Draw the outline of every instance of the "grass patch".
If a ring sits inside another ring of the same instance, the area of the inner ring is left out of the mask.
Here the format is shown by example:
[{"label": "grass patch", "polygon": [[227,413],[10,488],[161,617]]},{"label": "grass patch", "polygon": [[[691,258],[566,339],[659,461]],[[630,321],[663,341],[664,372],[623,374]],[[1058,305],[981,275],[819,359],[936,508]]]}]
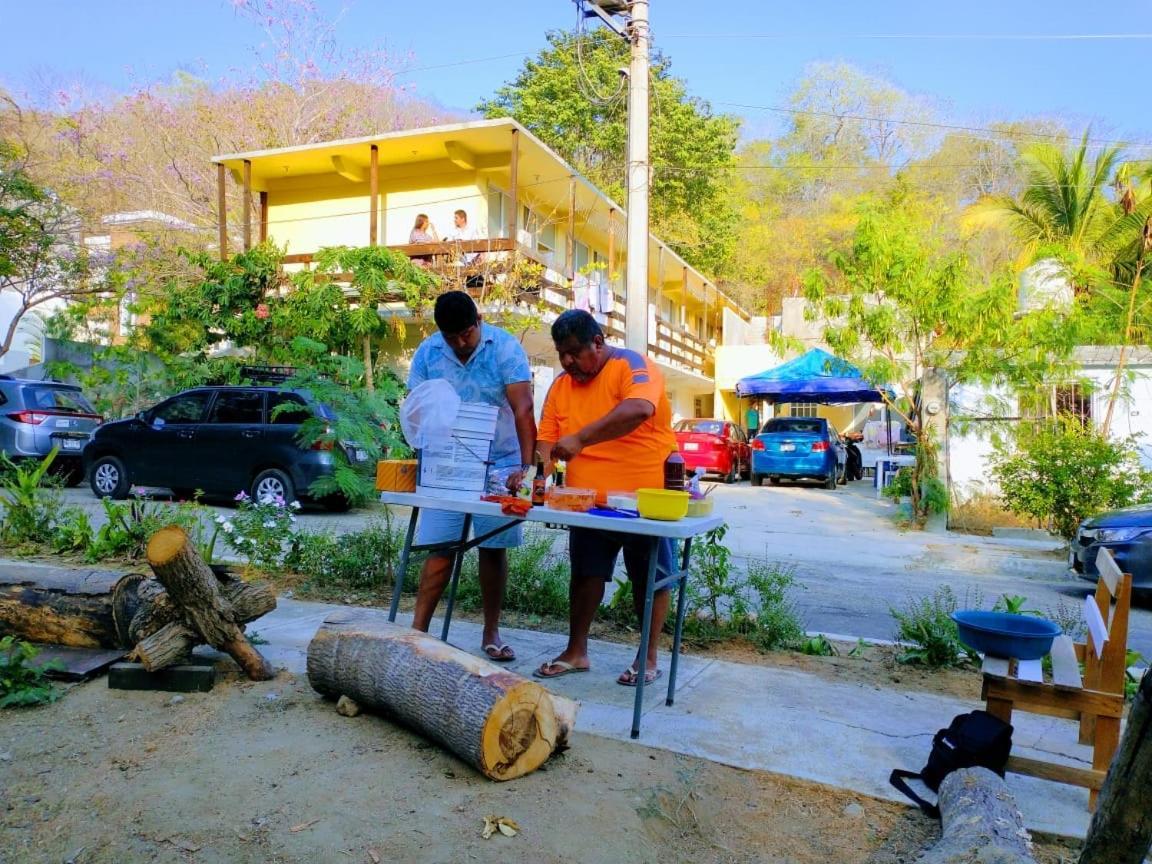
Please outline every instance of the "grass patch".
[{"label": "grass patch", "polygon": [[992,536],[992,528],[1035,528],[1042,527],[1036,520],[1025,518],[1006,509],[1000,497],[986,492],[979,492],[954,503],[949,514],[949,529],[957,531],[982,536]]}]

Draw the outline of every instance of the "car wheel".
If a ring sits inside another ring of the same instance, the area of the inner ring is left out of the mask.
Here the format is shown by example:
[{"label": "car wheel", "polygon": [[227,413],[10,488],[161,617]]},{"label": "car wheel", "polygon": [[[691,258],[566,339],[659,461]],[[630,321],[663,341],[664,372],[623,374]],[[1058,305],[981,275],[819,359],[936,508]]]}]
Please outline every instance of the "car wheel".
[{"label": "car wheel", "polygon": [[772,485],[779,486],[781,482],[781,478],[777,476],[771,476],[769,479]]},{"label": "car wheel", "polygon": [[753,471],[750,476],[750,481],[752,486],[757,487],[762,486],[763,480],[763,475],[759,474]]},{"label": "car wheel", "polygon": [[102,456],[92,464],[89,477],[90,488],[98,498],[111,498],[115,500],[122,500],[128,497],[131,486],[125,465],[117,456]]},{"label": "car wheel", "polygon": [[752,473],[751,468],[751,462],[746,462],[743,467],[741,474],[743,479],[750,479]]},{"label": "car wheel", "polygon": [[62,472],[62,481],[65,487],[72,488],[79,486],[84,481],[85,477],[82,467],[76,466],[70,466]]},{"label": "car wheel", "polygon": [[286,473],[278,469],[267,469],[257,474],[252,483],[250,490],[251,497],[257,502],[267,499],[279,498],[286,502],[295,501],[295,491],[291,480]]},{"label": "car wheel", "polygon": [[837,487],[837,472],[835,466],[834,466],[824,479],[824,485],[827,490],[835,490]]},{"label": "car wheel", "polygon": [[839,485],[846,485],[849,478],[848,477],[847,465],[845,463],[841,470],[838,474],[837,481]]},{"label": "car wheel", "polygon": [[735,462],[733,462],[728,472],[722,477],[722,482],[726,484],[731,484],[736,482],[737,478],[737,466]]}]

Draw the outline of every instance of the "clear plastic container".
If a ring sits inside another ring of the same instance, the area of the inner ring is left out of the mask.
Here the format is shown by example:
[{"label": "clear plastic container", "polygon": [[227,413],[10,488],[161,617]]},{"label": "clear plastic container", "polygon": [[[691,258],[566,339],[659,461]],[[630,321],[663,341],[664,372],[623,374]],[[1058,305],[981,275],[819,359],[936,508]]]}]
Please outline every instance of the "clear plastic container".
[{"label": "clear plastic container", "polygon": [[554,509],[575,512],[587,512],[595,505],[596,490],[589,488],[571,487],[567,486],[561,487],[553,487],[547,492],[546,506]]},{"label": "clear plastic container", "polygon": [[634,511],[638,509],[638,500],[637,493],[633,491],[608,491],[606,498],[607,506],[615,509],[630,510]]}]

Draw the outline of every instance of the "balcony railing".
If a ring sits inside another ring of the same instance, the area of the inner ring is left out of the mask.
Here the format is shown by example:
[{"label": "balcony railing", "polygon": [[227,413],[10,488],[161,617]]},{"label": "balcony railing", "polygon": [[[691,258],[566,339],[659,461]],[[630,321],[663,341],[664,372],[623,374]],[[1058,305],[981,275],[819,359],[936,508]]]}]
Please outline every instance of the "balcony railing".
[{"label": "balcony railing", "polygon": [[[527,260],[539,266],[521,290],[513,287],[511,300],[534,302],[553,312],[561,312],[574,307],[575,295],[567,275],[557,272],[539,254],[509,238],[493,238],[464,241],[394,245],[387,248],[408,255],[453,286],[467,291],[479,301],[484,301],[488,285],[499,285],[511,275],[515,280],[521,277],[515,266],[518,260]],[[704,342],[685,329],[658,318],[654,333],[649,325],[649,354],[666,365],[711,378],[715,372],[712,352]],[[612,309],[600,310],[600,318],[608,339],[622,344],[625,336],[625,300],[613,288]],[[315,262],[313,253],[296,253],[283,256],[284,265],[309,267]],[[338,281],[351,281],[351,274],[333,274]],[[398,294],[393,300],[402,301],[403,297]]]}]

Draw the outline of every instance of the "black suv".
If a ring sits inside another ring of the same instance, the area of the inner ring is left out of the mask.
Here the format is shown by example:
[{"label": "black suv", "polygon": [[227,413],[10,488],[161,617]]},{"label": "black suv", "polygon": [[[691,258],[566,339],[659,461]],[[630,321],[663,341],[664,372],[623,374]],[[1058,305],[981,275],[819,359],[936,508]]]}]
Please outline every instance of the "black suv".
[{"label": "black suv", "polygon": [[[333,473],[335,462],[332,446],[321,443],[305,449],[298,442],[299,425],[312,416],[331,421],[334,413],[304,392],[265,386],[204,386],[180,393],[133,417],[99,426],[83,453],[84,464],[92,491],[99,497],[125,498],[133,486],[169,488],[177,498],[190,498],[198,489],[208,496],[234,496],[242,490],[258,500],[281,495],[286,502],[307,496],[313,481]],[[353,465],[364,460],[366,454],[352,446],[339,445]],[[318,502],[333,509],[347,509],[344,496],[329,496]]]}]

